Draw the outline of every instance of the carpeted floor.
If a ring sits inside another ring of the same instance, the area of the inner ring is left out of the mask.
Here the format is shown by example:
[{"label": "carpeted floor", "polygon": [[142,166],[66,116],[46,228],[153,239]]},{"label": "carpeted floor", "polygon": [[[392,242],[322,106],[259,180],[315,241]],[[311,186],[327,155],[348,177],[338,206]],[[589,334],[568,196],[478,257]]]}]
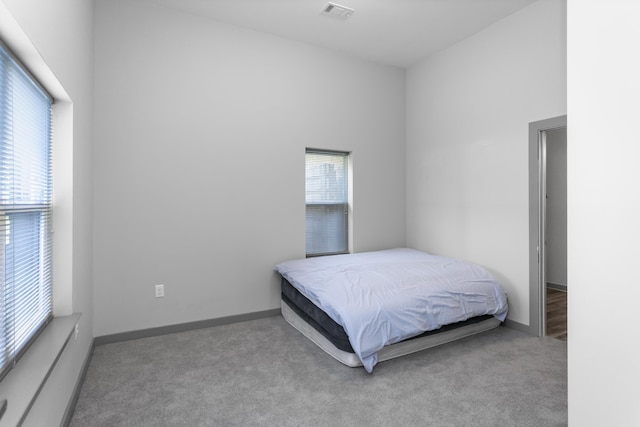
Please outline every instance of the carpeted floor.
[{"label": "carpeted floor", "polygon": [[290,326],[279,316],[247,322],[96,347],[71,423],[72,427],[110,426],[449,426],[558,426],[567,424],[567,343],[551,338],[537,338],[503,327],[477,336],[378,364],[371,375],[361,368],[349,368],[332,359]]}]

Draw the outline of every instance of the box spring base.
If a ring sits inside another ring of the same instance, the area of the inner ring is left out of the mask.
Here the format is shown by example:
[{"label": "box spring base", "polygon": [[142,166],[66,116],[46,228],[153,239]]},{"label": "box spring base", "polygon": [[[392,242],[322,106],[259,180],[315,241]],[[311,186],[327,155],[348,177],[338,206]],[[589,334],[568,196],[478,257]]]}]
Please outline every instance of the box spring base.
[{"label": "box spring base", "polygon": [[[384,347],[378,353],[378,361],[380,362],[409,354],[490,330],[500,325],[500,321],[494,317],[482,317],[482,320],[455,327],[442,330],[432,331],[428,334],[417,337]],[[308,322],[291,307],[292,303],[284,294],[281,303],[281,311],[284,318],[287,322],[331,356],[340,362],[350,367],[360,367],[362,363],[356,354],[349,347],[346,351],[337,347],[322,333]]]}]

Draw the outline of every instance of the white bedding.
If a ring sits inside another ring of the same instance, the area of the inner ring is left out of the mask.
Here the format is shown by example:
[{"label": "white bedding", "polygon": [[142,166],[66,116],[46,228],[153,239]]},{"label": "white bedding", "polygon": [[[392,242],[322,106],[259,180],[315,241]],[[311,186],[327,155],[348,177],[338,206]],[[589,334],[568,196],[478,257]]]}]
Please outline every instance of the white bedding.
[{"label": "white bedding", "polygon": [[506,295],[500,284],[482,267],[460,260],[438,256],[411,249],[401,248],[382,251],[311,258],[289,261],[278,264],[275,269],[303,294],[345,329],[355,353],[359,357],[367,371],[371,373],[377,361],[377,352],[386,346],[454,322],[462,321],[475,316],[490,314],[504,322],[508,308]]}]

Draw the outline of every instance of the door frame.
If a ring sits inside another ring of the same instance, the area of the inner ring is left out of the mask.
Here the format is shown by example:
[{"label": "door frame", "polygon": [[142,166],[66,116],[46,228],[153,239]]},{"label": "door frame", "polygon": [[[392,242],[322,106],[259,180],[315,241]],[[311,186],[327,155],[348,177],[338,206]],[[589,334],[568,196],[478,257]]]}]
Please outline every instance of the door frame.
[{"label": "door frame", "polygon": [[567,115],[564,115],[529,123],[529,272],[530,280],[529,329],[531,335],[542,337],[546,335],[546,317],[545,313],[546,285],[545,247],[543,243],[546,239],[546,156],[546,131],[567,127]]}]

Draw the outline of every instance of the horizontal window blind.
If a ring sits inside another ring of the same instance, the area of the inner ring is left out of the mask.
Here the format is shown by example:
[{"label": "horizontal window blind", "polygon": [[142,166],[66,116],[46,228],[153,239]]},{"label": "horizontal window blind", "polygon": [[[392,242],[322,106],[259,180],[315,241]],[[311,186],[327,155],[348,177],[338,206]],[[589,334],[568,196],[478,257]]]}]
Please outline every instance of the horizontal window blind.
[{"label": "horizontal window blind", "polygon": [[0,44],[0,281],[0,375],[4,375],[52,317],[51,232],[50,234],[52,185],[51,178],[51,110],[52,100],[31,77],[4,46]]},{"label": "horizontal window blind", "polygon": [[344,253],[348,252],[348,159],[349,153],[344,152],[324,151],[308,149],[306,154],[306,256],[313,256]]}]

